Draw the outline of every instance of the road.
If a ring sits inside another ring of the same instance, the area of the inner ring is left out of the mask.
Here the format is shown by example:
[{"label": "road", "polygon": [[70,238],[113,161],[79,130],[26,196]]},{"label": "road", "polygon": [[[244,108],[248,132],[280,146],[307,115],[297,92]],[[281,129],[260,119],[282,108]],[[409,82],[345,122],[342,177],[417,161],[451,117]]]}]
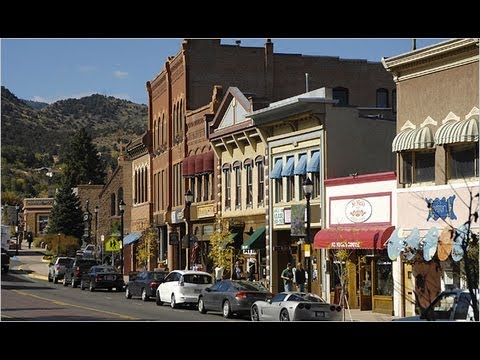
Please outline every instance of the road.
[{"label": "road", "polygon": [[145,302],[138,298],[126,299],[124,292],[117,293],[99,289],[92,293],[86,290],[82,291],[78,288],[64,287],[61,283],[53,284],[46,281],[32,278],[27,275],[27,271],[21,270],[12,270],[7,274],[1,274],[1,321],[8,321],[128,321],[191,321],[196,322],[215,321],[228,322],[237,321],[244,322],[249,320],[240,318],[225,319],[218,313],[200,314],[195,306],[176,309],[171,309],[169,305],[157,306],[154,300]]}]

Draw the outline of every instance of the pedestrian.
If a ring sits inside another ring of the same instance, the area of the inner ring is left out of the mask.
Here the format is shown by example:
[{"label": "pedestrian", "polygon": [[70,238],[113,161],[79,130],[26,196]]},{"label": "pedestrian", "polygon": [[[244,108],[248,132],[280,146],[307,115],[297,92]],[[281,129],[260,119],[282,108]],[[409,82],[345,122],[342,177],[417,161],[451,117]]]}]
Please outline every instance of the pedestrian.
[{"label": "pedestrian", "polygon": [[287,267],[283,270],[281,274],[281,278],[284,280],[284,291],[288,292],[293,291],[293,274],[292,267],[291,263],[287,263]]},{"label": "pedestrian", "polygon": [[249,263],[248,270],[248,280],[250,281],[254,281],[255,277],[255,271],[256,273],[255,264],[255,259],[251,259]]},{"label": "pedestrian", "polygon": [[305,282],[306,280],[305,271],[302,263],[298,263],[297,267],[295,271],[295,283],[297,287],[300,292],[305,292]]},{"label": "pedestrian", "polygon": [[240,280],[242,277],[242,270],[240,266],[239,261],[236,261],[233,273],[232,274],[232,279],[236,280]]},{"label": "pedestrian", "polygon": [[31,247],[31,245],[33,241],[33,236],[32,232],[28,232],[27,235],[28,248],[30,249]]},{"label": "pedestrian", "polygon": [[221,281],[223,278],[224,267],[222,266],[218,266],[214,268],[215,274],[215,282]]}]

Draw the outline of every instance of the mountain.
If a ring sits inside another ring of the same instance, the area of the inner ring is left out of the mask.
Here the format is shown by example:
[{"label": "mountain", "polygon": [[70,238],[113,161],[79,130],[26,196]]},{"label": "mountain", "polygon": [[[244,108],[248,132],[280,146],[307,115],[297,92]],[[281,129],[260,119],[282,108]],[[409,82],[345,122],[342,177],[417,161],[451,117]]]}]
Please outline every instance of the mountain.
[{"label": "mountain", "polygon": [[21,99],[21,101],[22,101],[29,106],[37,110],[40,110],[45,107],[49,105],[48,103],[41,102],[29,100]]},{"label": "mountain", "polygon": [[[63,150],[70,140],[70,136],[79,128],[84,127],[91,133],[93,141],[107,165],[115,165],[120,144],[124,144],[140,136],[144,133],[147,127],[147,106],[116,98],[96,94],[78,99],[72,99],[62,100],[45,106],[41,103],[22,100],[18,98],[6,88],[1,86],[1,118],[2,196],[7,192],[16,193],[20,196],[39,196],[47,191],[46,186],[40,186],[33,180],[35,169],[43,167],[53,168],[55,164],[53,160],[54,155],[62,155]],[[48,194],[51,190],[52,180],[48,184]]]}]

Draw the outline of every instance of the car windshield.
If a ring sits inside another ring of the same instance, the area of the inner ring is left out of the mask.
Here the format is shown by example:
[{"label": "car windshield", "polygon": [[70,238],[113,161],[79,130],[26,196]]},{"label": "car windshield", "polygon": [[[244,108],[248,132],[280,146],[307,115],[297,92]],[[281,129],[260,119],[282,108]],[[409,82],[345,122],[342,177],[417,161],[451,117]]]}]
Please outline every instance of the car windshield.
[{"label": "car windshield", "polygon": [[198,274],[185,274],[183,277],[185,283],[202,284],[210,284],[211,282],[211,277],[210,275]]},{"label": "car windshield", "polygon": [[154,272],[152,276],[153,276],[153,279],[157,281],[161,280],[165,280],[164,279],[166,275],[166,273],[160,272]]},{"label": "car windshield", "polygon": [[73,259],[69,258],[59,258],[58,260],[58,264],[63,265],[69,264],[73,262]]},{"label": "car windshield", "polygon": [[322,298],[317,295],[310,293],[293,293],[295,294],[291,294],[287,301],[298,301],[296,302],[304,301],[321,303],[325,303],[325,302]]}]

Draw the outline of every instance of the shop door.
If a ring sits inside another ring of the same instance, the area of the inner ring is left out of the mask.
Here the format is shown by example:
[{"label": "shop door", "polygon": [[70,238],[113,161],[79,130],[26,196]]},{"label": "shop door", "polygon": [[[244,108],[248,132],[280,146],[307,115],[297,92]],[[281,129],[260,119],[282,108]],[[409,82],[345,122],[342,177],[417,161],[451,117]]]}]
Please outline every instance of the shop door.
[{"label": "shop door", "polygon": [[360,308],[363,312],[363,310],[372,310],[372,278],[371,259],[366,257],[366,262],[360,265],[360,269],[359,273],[360,279]]},{"label": "shop door", "polygon": [[413,291],[414,287],[413,280],[412,265],[408,263],[403,264],[404,271],[403,278],[404,278],[403,285],[403,295],[404,293],[403,300],[403,307],[405,312],[404,316],[415,316],[415,296]]}]

